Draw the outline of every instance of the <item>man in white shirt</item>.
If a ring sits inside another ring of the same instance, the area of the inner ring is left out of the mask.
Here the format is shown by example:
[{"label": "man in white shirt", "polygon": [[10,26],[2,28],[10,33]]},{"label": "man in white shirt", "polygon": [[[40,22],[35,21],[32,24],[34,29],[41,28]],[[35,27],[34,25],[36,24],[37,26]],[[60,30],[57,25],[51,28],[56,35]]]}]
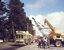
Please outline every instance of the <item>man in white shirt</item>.
[{"label": "man in white shirt", "polygon": [[45,37],[43,38],[44,44],[44,48],[47,48],[47,38]]}]

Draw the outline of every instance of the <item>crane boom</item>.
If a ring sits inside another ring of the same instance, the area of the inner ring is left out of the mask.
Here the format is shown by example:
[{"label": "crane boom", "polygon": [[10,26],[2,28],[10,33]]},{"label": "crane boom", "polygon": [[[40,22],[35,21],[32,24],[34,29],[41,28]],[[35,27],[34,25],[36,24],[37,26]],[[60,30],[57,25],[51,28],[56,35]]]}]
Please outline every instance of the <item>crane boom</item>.
[{"label": "crane boom", "polygon": [[42,29],[40,26],[33,17],[32,18],[34,21],[39,30],[43,30]]},{"label": "crane boom", "polygon": [[44,22],[44,24],[47,24],[52,31],[52,32],[56,33],[55,32],[54,28],[47,19],[45,19]]},{"label": "crane boom", "polygon": [[[41,26],[37,23],[35,19],[32,17],[32,18],[34,21],[37,27],[44,37],[44,34],[43,34]],[[42,26],[44,27],[43,24]]]}]

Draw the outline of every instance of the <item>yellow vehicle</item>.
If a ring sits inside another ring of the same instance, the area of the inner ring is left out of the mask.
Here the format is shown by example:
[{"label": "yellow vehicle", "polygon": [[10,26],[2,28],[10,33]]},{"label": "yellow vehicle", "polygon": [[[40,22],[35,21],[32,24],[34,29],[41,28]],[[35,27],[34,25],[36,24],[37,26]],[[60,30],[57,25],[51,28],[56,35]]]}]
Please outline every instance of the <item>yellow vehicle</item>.
[{"label": "yellow vehicle", "polygon": [[54,44],[56,46],[60,46],[64,45],[64,35],[61,34],[63,33],[60,33],[56,32],[54,28],[49,22],[47,19],[45,19],[44,24],[47,24],[51,30],[51,32],[48,37],[50,41],[50,44]]},{"label": "yellow vehicle", "polygon": [[16,31],[16,38],[15,42],[21,44],[30,44],[32,41],[32,35],[28,33],[30,32],[26,31]]}]

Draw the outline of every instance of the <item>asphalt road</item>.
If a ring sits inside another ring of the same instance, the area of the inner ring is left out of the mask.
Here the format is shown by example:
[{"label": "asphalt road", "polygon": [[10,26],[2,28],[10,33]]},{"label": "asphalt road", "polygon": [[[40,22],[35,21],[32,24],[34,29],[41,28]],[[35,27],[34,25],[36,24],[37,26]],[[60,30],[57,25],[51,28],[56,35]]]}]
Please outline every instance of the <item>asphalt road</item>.
[{"label": "asphalt road", "polygon": [[29,45],[28,45],[24,47],[21,47],[15,50],[64,50],[64,47],[58,47],[50,46],[50,48],[46,49],[42,48],[38,48],[37,44],[36,43]]},{"label": "asphalt road", "polygon": [[64,47],[55,47],[51,45],[50,48],[46,49],[42,48],[38,48],[37,43],[34,43],[30,45],[26,45],[26,46],[14,44],[10,43],[6,43],[3,48],[3,46],[1,47],[0,45],[0,50],[64,50]]}]

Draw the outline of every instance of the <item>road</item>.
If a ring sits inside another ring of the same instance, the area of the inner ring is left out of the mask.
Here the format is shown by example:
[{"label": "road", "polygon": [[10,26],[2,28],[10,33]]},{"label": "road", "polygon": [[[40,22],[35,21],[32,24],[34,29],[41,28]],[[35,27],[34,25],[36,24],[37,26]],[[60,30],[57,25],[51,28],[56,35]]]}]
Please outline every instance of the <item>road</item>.
[{"label": "road", "polygon": [[35,43],[30,45],[29,45],[22,47],[21,47],[15,50],[63,50],[64,48],[64,47],[57,47],[51,46],[50,48],[46,49],[42,48],[38,48],[37,44]]},{"label": "road", "polygon": [[[50,46],[50,48],[46,49],[42,48],[38,48],[37,43],[34,43],[30,45],[22,46],[24,45],[19,45],[12,43],[5,43],[1,45],[0,43],[0,50],[64,50],[64,47],[58,47]],[[2,45],[3,45],[3,46],[2,47]]]}]

